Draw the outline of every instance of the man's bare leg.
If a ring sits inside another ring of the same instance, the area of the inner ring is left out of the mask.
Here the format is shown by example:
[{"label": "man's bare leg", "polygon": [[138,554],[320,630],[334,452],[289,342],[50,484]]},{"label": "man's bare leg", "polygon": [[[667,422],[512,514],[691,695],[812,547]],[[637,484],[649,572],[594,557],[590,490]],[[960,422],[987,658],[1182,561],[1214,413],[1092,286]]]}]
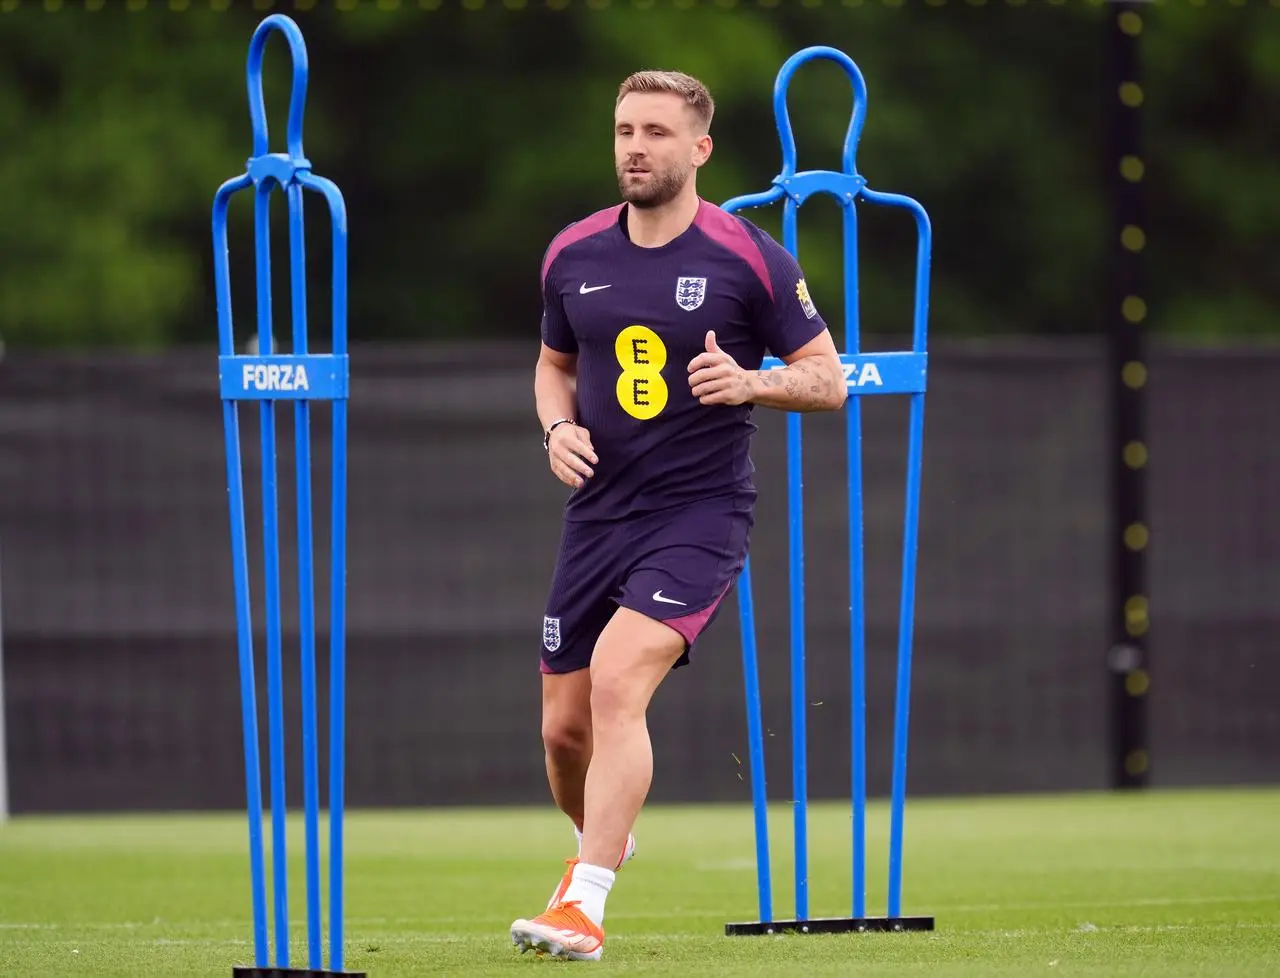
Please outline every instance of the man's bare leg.
[{"label": "man's bare leg", "polygon": [[564,899],[582,899],[582,910],[598,924],[603,917],[604,899],[613,880],[613,868],[647,796],[652,779],[653,759],[646,715],[653,694],[684,650],[684,639],[666,625],[631,610],[621,607],[602,633],[592,656],[591,676],[592,757],[585,780],[583,838],[580,863]]},{"label": "man's bare leg", "polygon": [[537,947],[568,958],[598,960],[602,954],[604,906],[615,877],[617,855],[629,841],[630,831],[647,796],[652,776],[652,753],[645,715],[653,693],[684,650],[684,639],[670,627],[631,610],[620,608],[604,629],[594,649],[590,670],[591,757],[585,780],[583,803],[584,820],[581,858],[574,862],[547,910],[532,920],[518,919],[511,926],[512,942],[523,951]]},{"label": "man's bare leg", "polygon": [[[591,677],[586,668],[570,673],[543,676],[543,713],[542,732],[548,781],[556,804],[572,821],[580,850],[584,820],[584,794],[585,780],[592,753],[591,709],[590,705]],[[635,854],[635,840],[629,836],[608,865],[615,869]],[[571,881],[571,868],[562,878],[549,899],[548,906],[558,903],[563,897]]]},{"label": "man's bare leg", "polygon": [[591,672],[586,668],[573,672],[555,675],[544,674],[542,678],[542,734],[548,780],[553,797],[558,807],[570,818],[577,830],[581,832],[584,820],[584,784],[592,753],[591,696]]}]

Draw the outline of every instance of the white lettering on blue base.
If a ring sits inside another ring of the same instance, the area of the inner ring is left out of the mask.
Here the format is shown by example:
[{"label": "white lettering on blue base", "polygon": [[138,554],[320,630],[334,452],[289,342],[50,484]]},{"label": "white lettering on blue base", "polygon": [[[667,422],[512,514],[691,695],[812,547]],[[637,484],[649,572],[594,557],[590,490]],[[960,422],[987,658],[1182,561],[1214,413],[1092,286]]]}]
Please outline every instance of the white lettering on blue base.
[{"label": "white lettering on blue base", "polygon": [[243,386],[246,390],[290,392],[311,390],[306,368],[303,364],[260,364],[244,364],[243,369]]},{"label": "white lettering on blue base", "polygon": [[859,387],[868,385],[883,386],[883,382],[877,365],[873,362],[864,362],[855,377],[854,373],[859,365],[852,363],[843,363],[842,368],[846,386],[853,387]]}]

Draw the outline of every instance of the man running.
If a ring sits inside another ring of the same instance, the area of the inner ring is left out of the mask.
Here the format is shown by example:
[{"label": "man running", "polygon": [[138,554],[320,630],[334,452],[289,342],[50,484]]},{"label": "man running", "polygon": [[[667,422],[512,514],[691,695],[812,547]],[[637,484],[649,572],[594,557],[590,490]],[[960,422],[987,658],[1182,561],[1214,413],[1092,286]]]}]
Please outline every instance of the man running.
[{"label": "man running", "polygon": [[[622,202],[569,225],[552,240],[541,265],[544,310],[534,388],[550,469],[571,490],[542,629],[542,730],[549,783],[555,802],[573,823],[580,847],[542,914],[511,924],[513,944],[573,959],[598,960],[603,952],[605,902],[618,870],[636,850],[631,830],[650,788],[653,761],[645,714],[652,696],[669,671],[684,664],[737,577],[747,554],[755,498],[749,449],[754,405],[789,411],[837,411],[847,398],[838,352],[794,258],[765,232],[697,196],[695,173],[711,156],[712,98],[703,84],[683,73],[644,70],[621,84],[614,119],[615,166]],[[765,351],[785,361],[783,370],[760,371]]]}]

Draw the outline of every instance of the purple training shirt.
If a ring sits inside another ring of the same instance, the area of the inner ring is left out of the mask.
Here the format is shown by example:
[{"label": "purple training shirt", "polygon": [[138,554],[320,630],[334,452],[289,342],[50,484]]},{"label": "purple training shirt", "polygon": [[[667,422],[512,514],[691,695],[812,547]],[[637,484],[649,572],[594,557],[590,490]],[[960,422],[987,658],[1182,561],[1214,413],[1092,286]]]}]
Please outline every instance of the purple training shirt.
[{"label": "purple training shirt", "polygon": [[827,328],[810,299],[801,268],[791,254],[759,227],[702,199],[695,220],[685,232],[661,248],[643,248],[631,243],[624,228],[626,205],[616,205],[568,226],[553,239],[542,264],[543,304],[542,341],[555,351],[577,355],[577,422],[588,429],[599,460],[593,477],[567,501],[566,519],[607,521],[723,495],[754,499],[749,443],[753,431],[752,406],[704,406],[690,393],[688,363],[705,349],[706,332],[714,329],[717,344],[744,369],[758,370],[766,353],[785,358]]}]

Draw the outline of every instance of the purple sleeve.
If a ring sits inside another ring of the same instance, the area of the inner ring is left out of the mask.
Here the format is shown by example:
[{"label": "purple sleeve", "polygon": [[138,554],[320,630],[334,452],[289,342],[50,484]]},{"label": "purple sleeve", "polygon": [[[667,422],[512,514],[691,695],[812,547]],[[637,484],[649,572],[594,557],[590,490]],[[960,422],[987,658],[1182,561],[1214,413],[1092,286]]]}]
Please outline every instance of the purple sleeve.
[{"label": "purple sleeve", "polygon": [[577,353],[578,345],[570,324],[565,314],[562,299],[556,279],[553,261],[542,276],[543,311],[541,325],[541,337],[546,346],[561,353],[572,354]]},{"label": "purple sleeve", "polygon": [[823,332],[828,327],[812,301],[800,265],[790,253],[765,233],[760,232],[757,237],[772,287],[772,297],[763,295],[759,309],[758,325],[770,353],[777,357],[786,357]]}]

